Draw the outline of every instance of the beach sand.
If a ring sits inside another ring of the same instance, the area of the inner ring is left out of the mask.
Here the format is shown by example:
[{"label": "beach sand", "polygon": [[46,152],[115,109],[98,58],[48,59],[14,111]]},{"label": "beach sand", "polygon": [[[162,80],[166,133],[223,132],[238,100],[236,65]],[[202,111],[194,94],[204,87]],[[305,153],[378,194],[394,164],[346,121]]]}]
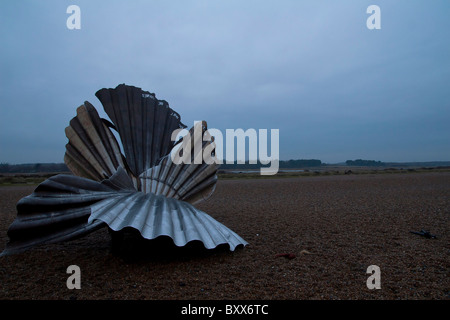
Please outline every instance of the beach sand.
[{"label": "beach sand", "polygon": [[[175,248],[169,239],[162,238],[133,247],[133,242],[124,243],[115,254],[111,252],[110,236],[106,227],[79,239],[63,243],[43,245],[20,254],[0,258],[0,299],[145,299],[160,300],[183,299],[191,300],[200,299],[328,300],[333,299],[433,299],[446,300],[450,298],[449,268],[450,264],[449,218],[450,214],[450,173],[433,173],[343,175],[274,179],[253,179],[219,180],[215,193],[210,199],[196,206],[243,237],[250,244],[231,253],[226,246],[207,251],[196,242],[184,248]],[[6,232],[16,215],[15,205],[19,199],[31,193],[36,186],[0,187],[0,250],[3,250],[8,240]],[[81,271],[81,290],[69,290],[65,284],[69,275],[66,271],[69,265],[78,265]],[[372,265],[380,266],[381,289],[369,289],[366,284],[368,277],[367,268]],[[436,235],[438,239],[429,239],[409,232],[425,229]],[[293,259],[276,255],[290,253]]]}]

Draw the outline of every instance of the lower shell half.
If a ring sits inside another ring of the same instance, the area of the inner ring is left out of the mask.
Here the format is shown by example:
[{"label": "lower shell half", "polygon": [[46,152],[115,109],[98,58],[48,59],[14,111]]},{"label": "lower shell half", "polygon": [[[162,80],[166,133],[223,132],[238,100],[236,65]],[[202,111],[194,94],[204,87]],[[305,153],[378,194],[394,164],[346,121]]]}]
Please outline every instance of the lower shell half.
[{"label": "lower shell half", "polygon": [[176,246],[183,246],[192,241],[197,240],[202,242],[207,250],[226,243],[233,252],[238,245],[246,246],[247,242],[234,232],[188,202],[150,193],[145,193],[135,190],[131,180],[123,168],[119,167],[116,173],[111,177],[100,182],[80,177],[68,175],[57,175],[50,178],[39,185],[32,194],[20,200],[17,205],[18,215],[8,229],[9,241],[1,255],[15,254],[29,249],[38,245],[70,240],[80,237],[104,227],[108,227],[117,232],[128,227],[138,230],[143,238],[152,239],[162,236],[170,236]]},{"label": "lower shell half", "polygon": [[168,236],[172,238],[175,245],[181,247],[192,241],[198,240],[202,242],[207,249],[211,249],[223,244],[228,244],[232,252],[237,246],[249,244],[237,234],[204,212],[195,208],[194,206],[186,202],[153,194],[147,194],[140,192],[136,192],[103,200],[91,206],[91,214],[89,218],[89,223],[94,223],[98,221],[105,222],[113,231],[119,231],[125,228],[130,227],[138,230],[143,238],[148,239],[154,239],[160,236]]}]

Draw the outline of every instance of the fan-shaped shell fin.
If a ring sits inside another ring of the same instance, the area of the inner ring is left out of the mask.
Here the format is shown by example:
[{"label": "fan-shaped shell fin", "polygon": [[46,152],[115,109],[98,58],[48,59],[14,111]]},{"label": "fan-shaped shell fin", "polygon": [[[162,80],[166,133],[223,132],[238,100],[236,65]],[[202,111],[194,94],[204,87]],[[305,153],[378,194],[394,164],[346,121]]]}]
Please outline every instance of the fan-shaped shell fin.
[{"label": "fan-shaped shell fin", "polygon": [[35,189],[34,193],[20,200],[17,204],[17,217],[9,227],[8,232],[9,241],[2,255],[17,253],[43,243],[50,243],[73,239],[84,235],[107,225],[99,221],[88,223],[88,219],[91,213],[91,205],[99,201],[109,198],[115,198],[127,194],[136,192],[132,183],[125,170],[119,167],[115,174],[109,179],[99,182],[84,178],[70,175],[56,175],[46,180]]},{"label": "fan-shaped shell fin", "polygon": [[93,180],[100,181],[113,175],[119,166],[126,167],[118,144],[112,132],[100,117],[95,108],[87,101],[77,109],[77,116],[70,121],[70,125],[66,129],[66,135],[69,140],[66,146],[65,163],[75,175],[85,177]]},{"label": "fan-shaped shell fin", "polygon": [[[215,146],[213,139],[207,135],[207,125],[205,121],[198,122],[189,132],[172,150],[170,154],[162,158],[158,165],[144,172],[139,176],[141,191],[148,193],[150,192],[172,198],[183,200],[192,203],[207,199],[214,191],[217,180],[217,171],[219,167],[215,158],[214,150]],[[211,159],[212,163],[206,163],[203,158],[205,150],[211,151]],[[183,158],[182,152],[189,151]]]},{"label": "fan-shaped shell fin", "polygon": [[102,89],[96,92],[97,97],[103,105],[104,109],[116,127],[121,139],[126,159],[129,166],[132,172],[136,177],[146,170],[154,166],[160,158],[168,154],[173,147],[174,143],[171,139],[172,132],[176,129],[185,128],[185,125],[181,123],[181,119],[180,115],[170,108],[166,101],[156,99],[154,94],[133,86],[129,86],[122,84],[113,89]]}]

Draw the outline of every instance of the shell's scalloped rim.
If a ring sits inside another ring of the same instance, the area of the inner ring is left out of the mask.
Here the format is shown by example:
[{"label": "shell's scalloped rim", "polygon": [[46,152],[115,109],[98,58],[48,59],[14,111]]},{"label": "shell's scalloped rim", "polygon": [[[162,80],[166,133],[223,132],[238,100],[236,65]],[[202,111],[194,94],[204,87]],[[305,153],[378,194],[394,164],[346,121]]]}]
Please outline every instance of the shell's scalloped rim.
[{"label": "shell's scalloped rim", "polygon": [[[214,249],[222,245],[228,245],[230,251],[234,251],[238,248],[244,248],[250,244],[242,238],[240,242],[232,243],[225,241],[219,241],[214,244],[209,246],[205,244],[205,242],[200,239],[191,239],[185,242],[178,242],[169,234],[165,233],[161,233],[156,235],[152,237],[148,237],[144,236],[140,230],[132,226],[128,226],[124,226],[119,228],[116,228],[112,226],[107,226],[111,229],[116,232],[124,231],[129,228],[131,228],[139,233],[142,239],[149,240],[153,240],[160,239],[165,237],[170,238],[175,246],[179,248],[185,247],[190,244],[197,242],[202,243],[205,249],[209,250]],[[100,220],[104,222],[107,223],[107,222],[101,219],[95,219],[91,221]]]},{"label": "shell's scalloped rim", "polygon": [[144,238],[137,228],[130,227],[125,227],[119,230],[115,230],[111,228],[114,232],[119,232],[124,231],[128,229],[131,229],[136,232],[139,233],[141,241],[153,241],[166,240],[164,239],[170,240],[170,243],[176,248],[186,248],[190,246],[198,244],[200,246],[204,249],[209,251],[217,249],[221,247],[228,248],[232,252],[237,250],[242,249],[247,246],[250,246],[248,242],[244,241],[235,245],[233,245],[227,242],[217,243],[217,246],[208,247],[204,245],[206,244],[199,239],[193,239],[189,241],[184,244],[177,244],[171,236],[167,234],[161,234],[156,236],[152,238]]}]

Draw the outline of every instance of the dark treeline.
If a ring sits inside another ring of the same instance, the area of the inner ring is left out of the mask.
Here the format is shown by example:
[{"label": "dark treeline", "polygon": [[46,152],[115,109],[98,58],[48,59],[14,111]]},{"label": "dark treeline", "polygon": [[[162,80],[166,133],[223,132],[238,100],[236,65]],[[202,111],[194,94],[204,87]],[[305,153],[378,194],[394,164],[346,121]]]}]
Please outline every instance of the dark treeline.
[{"label": "dark treeline", "polygon": [[[16,164],[0,163],[0,173],[52,173],[69,172],[69,170],[64,163],[44,163],[22,164]],[[417,162],[384,162],[372,160],[366,160],[358,159],[356,160],[347,160],[344,165],[351,166],[360,166],[365,167],[369,166],[388,167],[445,167],[450,166],[450,161]],[[331,165],[323,163],[321,160],[313,159],[302,159],[300,160],[280,160],[279,165],[280,169],[317,167]],[[263,165],[259,162],[256,164],[251,164],[247,163],[243,164],[221,164],[220,169],[239,170],[256,170],[262,167],[269,167],[271,164]]]},{"label": "dark treeline", "polygon": [[69,172],[69,170],[64,163],[45,163],[23,164],[16,164],[0,163],[0,173],[46,173]]},{"label": "dark treeline", "polygon": [[372,160],[366,160],[359,159],[355,160],[348,160],[344,163],[348,166],[356,166],[369,167],[367,166],[388,167],[400,168],[403,167],[446,167],[450,166],[450,161],[439,161],[417,162],[384,162]]},{"label": "dark treeline", "polygon": [[[317,167],[322,165],[322,161],[315,159],[303,159],[299,160],[280,160],[279,165],[279,169],[298,168],[313,167]],[[220,165],[220,169],[239,170],[246,170],[258,169],[262,167],[270,167],[270,163],[266,165],[264,165],[259,162],[259,160],[257,164],[251,164],[247,163],[243,164],[226,164],[224,160],[224,163]]]},{"label": "dark treeline", "polygon": [[[25,164],[16,164],[0,163],[0,173],[37,173],[60,172],[68,172],[69,170],[64,163],[47,163]],[[279,168],[293,168],[314,167],[321,166],[322,164],[321,160],[311,159],[306,160],[296,160],[280,161]],[[252,169],[258,169],[262,167],[267,167],[271,164],[263,165],[259,162],[256,164],[227,164],[223,163],[220,167],[222,169],[235,169],[239,170]]]},{"label": "dark treeline", "polygon": [[347,160],[346,163],[347,166],[384,166],[387,164],[385,163],[380,161],[370,160],[366,160],[359,159],[355,160]]}]

